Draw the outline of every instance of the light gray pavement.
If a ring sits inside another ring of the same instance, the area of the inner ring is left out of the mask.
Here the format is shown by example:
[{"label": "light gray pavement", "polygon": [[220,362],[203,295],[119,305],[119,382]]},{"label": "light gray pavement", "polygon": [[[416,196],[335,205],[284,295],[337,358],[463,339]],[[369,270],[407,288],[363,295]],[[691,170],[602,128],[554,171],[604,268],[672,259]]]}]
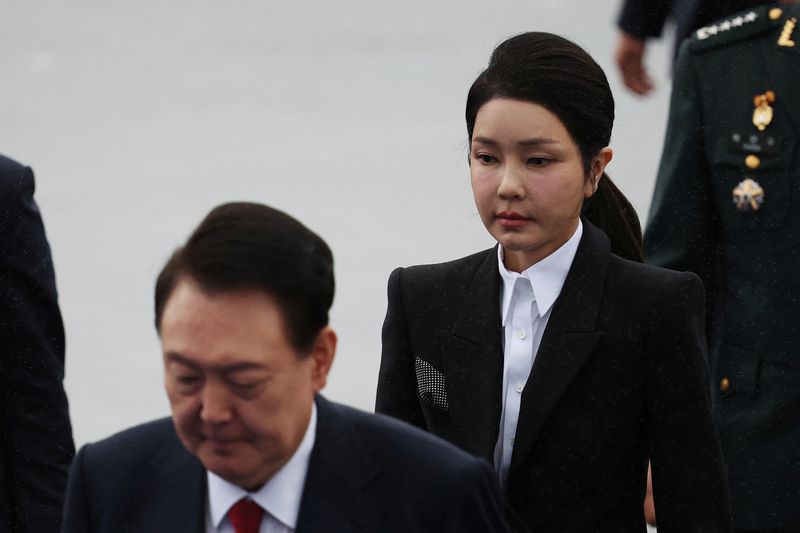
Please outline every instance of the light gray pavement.
[{"label": "light gray pavement", "polygon": [[10,0],[0,10],[0,151],[35,167],[38,197],[53,250],[67,335],[67,385],[77,445],[101,438],[124,427],[168,413],[157,338],[152,325],[153,280],[166,258],[211,207],[228,200],[256,200],[284,209],[320,233],[335,251],[338,291],[331,319],[341,341],[327,393],[328,397],[371,410],[378,367],[387,275],[396,266],[453,259],[491,245],[473,206],[468,179],[463,105],[468,87],[498,42],[520,31],[554,31],[580,42],[606,67],[618,104],[611,174],[645,218],[661,147],[669,89],[667,44],[652,49],[650,62],[660,87],[655,96],[642,101],[626,94],[611,63],[617,0],[399,1],[222,2],[205,0],[189,2],[29,2]]}]

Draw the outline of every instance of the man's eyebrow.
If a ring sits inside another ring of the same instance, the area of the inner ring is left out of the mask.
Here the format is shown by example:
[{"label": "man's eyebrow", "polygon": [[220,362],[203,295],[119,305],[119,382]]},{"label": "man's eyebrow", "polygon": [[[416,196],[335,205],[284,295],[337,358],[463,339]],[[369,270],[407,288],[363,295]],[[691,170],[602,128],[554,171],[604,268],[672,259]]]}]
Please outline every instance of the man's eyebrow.
[{"label": "man's eyebrow", "polygon": [[[543,137],[532,137],[534,138],[524,139],[518,142],[519,145],[524,146],[534,146],[546,144],[557,144],[560,142],[555,139]],[[493,139],[486,137],[474,137],[472,141],[482,144],[494,146],[498,145],[500,143]]]},{"label": "man's eyebrow", "polygon": [[[264,365],[253,362],[240,362],[226,365],[214,365],[210,367],[210,370],[226,374],[257,369],[263,369]],[[196,370],[200,370],[202,367],[187,357],[177,352],[171,351],[165,354],[165,356],[168,362],[173,363],[171,362],[182,364],[190,367]]]}]

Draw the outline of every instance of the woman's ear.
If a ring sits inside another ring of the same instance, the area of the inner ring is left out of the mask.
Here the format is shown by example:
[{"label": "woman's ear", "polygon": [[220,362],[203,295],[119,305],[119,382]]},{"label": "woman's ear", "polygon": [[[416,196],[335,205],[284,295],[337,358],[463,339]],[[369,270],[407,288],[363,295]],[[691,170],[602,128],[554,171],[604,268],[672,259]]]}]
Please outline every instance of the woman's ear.
[{"label": "woman's ear", "polygon": [[613,157],[613,150],[608,146],[601,149],[596,156],[592,159],[591,166],[591,181],[592,185],[590,191],[588,191],[587,198],[596,192],[606,167]]}]

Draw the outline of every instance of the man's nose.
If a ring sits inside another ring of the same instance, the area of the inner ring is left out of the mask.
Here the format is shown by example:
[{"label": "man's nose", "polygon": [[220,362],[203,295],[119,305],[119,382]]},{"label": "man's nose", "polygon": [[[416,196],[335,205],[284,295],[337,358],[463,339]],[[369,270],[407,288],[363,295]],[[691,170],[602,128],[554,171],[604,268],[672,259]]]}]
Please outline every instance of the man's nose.
[{"label": "man's nose", "polygon": [[210,381],[205,384],[202,393],[202,397],[201,418],[206,422],[212,424],[221,424],[230,421],[232,417],[232,411],[231,404],[228,392],[223,384]]}]

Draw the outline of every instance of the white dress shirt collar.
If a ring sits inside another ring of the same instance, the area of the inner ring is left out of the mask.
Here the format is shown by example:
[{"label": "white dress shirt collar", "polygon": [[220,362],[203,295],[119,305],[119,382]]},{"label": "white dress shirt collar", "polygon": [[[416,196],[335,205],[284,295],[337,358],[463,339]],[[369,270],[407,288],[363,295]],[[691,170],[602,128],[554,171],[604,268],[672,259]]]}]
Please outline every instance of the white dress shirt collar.
[{"label": "white dress shirt collar", "polygon": [[295,530],[311,453],[315,442],[317,419],[316,405],[312,403],[312,410],[309,423],[300,445],[287,463],[270,478],[258,491],[251,493],[223,479],[207,470],[208,498],[209,507],[212,523],[215,528],[219,528],[231,507],[242,498],[248,497],[257,503],[270,515],[291,529]]},{"label": "white dress shirt collar", "polygon": [[503,264],[503,247],[498,244],[498,260],[499,270],[504,286],[502,293],[502,325],[506,325],[512,301],[516,280],[521,277],[528,278],[531,284],[539,316],[544,316],[550,309],[562,290],[565,281],[577,251],[583,231],[582,223],[579,218],[577,227],[570,239],[555,251],[521,273],[509,271]]}]

